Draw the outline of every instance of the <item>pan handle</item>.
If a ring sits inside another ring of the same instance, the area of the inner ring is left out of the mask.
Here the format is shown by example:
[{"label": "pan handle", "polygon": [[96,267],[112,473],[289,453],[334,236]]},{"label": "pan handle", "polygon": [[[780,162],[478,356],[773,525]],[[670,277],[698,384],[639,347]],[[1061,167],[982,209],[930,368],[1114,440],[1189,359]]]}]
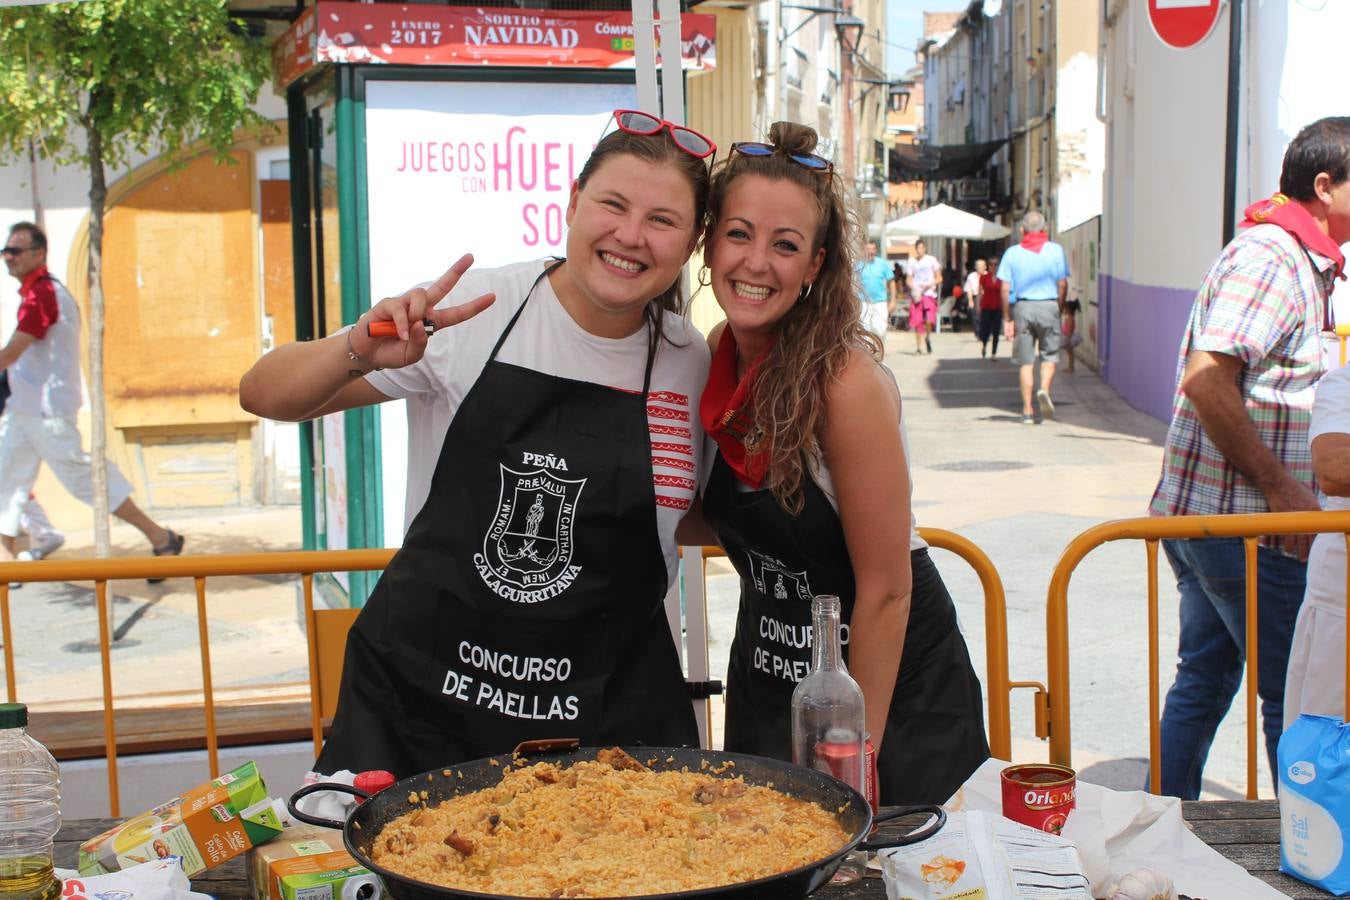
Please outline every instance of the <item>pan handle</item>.
[{"label": "pan handle", "polygon": [[317,792],[332,791],[349,794],[367,801],[372,795],[354,786],[338,783],[319,782],[301,787],[287,799],[287,809],[293,817],[308,824],[340,830],[344,828],[345,822],[311,815],[298,809],[297,802],[304,797]]},{"label": "pan handle", "polygon": [[944,826],[947,820],[947,813],[941,806],[929,804],[900,807],[875,816],[874,821],[878,822],[920,813],[926,813],[934,817],[933,821],[918,830],[897,838],[860,842],[855,849],[871,851],[914,844],[932,836]]}]

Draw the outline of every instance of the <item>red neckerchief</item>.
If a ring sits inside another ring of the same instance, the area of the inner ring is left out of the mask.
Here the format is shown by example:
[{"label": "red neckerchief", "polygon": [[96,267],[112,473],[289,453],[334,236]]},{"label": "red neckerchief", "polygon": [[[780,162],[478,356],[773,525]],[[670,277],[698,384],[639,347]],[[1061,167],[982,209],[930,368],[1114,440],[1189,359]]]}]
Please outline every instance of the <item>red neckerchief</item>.
[{"label": "red neckerchief", "polygon": [[738,380],[736,374],[737,344],[729,326],[724,330],[710,367],[709,377],[700,402],[700,418],[705,432],[715,440],[724,459],[738,479],[752,488],[760,489],[767,471],[768,458],[764,450],[748,453],[744,442],[754,427],[749,392],[754,373],[772,345],[763,352],[748,369],[745,377]]},{"label": "red neckerchief", "polygon": [[1291,202],[1289,197],[1278,192],[1270,198],[1250,205],[1244,212],[1244,218],[1238,227],[1246,228],[1259,224],[1266,223],[1278,225],[1296,238],[1303,247],[1331,260],[1335,264],[1334,277],[1344,277],[1345,258],[1340,248],[1330,236],[1320,228],[1311,214],[1299,203]]},{"label": "red neckerchief", "polygon": [[42,265],[37,267],[26,275],[22,281],[20,287],[20,292],[21,296],[26,296],[31,287],[37,283],[40,279],[49,277],[49,272],[46,265]]},{"label": "red neckerchief", "polygon": [[1020,246],[1038,255],[1048,239],[1048,232],[1042,231],[1029,231],[1025,232],[1020,242]]}]

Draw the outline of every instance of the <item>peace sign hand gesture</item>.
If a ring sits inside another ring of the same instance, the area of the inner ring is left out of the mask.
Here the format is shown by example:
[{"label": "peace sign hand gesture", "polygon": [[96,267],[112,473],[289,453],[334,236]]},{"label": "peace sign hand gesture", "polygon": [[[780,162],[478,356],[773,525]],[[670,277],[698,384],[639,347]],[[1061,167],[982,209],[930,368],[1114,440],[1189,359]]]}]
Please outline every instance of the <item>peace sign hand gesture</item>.
[{"label": "peace sign hand gesture", "polygon": [[424,323],[434,330],[455,325],[480,313],[495,301],[495,294],[487,293],[463,304],[437,309],[436,305],[446,297],[473,263],[473,254],[465,254],[429,286],[414,288],[397,297],[383,299],[359,318],[349,336],[352,350],[374,368],[400,368],[416,362],[424,355],[430,334]]}]

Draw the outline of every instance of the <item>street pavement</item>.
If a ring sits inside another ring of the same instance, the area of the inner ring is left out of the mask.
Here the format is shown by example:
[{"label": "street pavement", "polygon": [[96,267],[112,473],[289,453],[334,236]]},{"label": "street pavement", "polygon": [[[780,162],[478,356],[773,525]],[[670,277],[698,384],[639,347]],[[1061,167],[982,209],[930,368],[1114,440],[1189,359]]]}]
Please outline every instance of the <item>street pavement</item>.
[{"label": "street pavement", "polygon": [[[1143,515],[1158,472],[1165,425],[1133,409],[1081,363],[1076,374],[1061,373],[1054,383],[1055,419],[1032,425],[1021,424],[1016,378],[1003,341],[997,361],[983,360],[969,331],[933,336],[934,354],[914,355],[912,335],[894,331],[887,338],[887,361],[900,385],[911,446],[914,505],[920,524],[956,531],[978,544],[996,564],[1007,593],[1010,674],[1013,680],[1045,681],[1045,597],[1053,565],[1073,536],[1104,520]],[[1120,788],[1142,788],[1147,754],[1147,667],[1145,552],[1139,543],[1117,543],[1094,550],[1078,568],[1070,584],[1071,714],[1075,766],[1084,778]],[[306,679],[307,663],[294,578],[221,578],[207,583],[215,685],[237,689]],[[11,594],[21,700],[50,709],[87,706],[99,696],[96,610],[90,585],[29,585]],[[149,698],[163,690],[192,690],[201,684],[194,583],[179,578],[160,585],[114,583],[114,686],[118,696]],[[245,552],[299,548],[300,511],[293,507],[158,512],[156,517],[187,536],[189,553]],[[1245,707],[1240,695],[1215,744],[1206,775],[1207,797],[1240,797],[1245,785]],[[984,667],[983,591],[970,568],[956,556],[935,550],[934,557],[956,602],[977,671]],[[709,565],[710,654],[715,678],[724,676],[737,599],[737,580],[723,560]],[[1048,745],[1034,737],[1031,693],[1017,690],[1012,697],[1013,755],[1018,762],[1047,759]],[[1176,644],[1176,594],[1165,562],[1158,575],[1161,595],[1161,690],[1170,683]],[[114,552],[122,556],[147,552],[137,532],[119,524],[113,528]],[[92,532],[68,530],[68,542],[56,558],[92,557]],[[1259,765],[1261,796],[1273,796],[1263,762]],[[720,734],[720,705],[714,700],[714,734]]]}]

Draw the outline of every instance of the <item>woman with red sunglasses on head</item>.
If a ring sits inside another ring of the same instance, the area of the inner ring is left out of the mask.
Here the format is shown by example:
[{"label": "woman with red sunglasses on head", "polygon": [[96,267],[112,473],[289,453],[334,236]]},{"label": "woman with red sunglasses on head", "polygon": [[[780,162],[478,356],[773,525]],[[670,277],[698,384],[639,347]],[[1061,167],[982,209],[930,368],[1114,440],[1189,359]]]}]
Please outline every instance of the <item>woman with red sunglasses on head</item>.
[{"label": "woman with red sunglasses on head", "polygon": [[379,302],[347,332],[268,353],[240,382],[241,405],[262,416],[296,421],[396,398],[409,398],[410,461],[408,534],[350,631],[337,712],[316,771],[386,769],[402,777],[461,761],[509,752],[524,739],[579,736],[586,744],[694,745],[699,737],[662,601],[676,571],[676,527],[694,503],[703,441],[693,409],[706,377],[709,349],[683,315],[678,276],[701,235],[713,144],[697,133],[636,111],[620,111],[616,129],[598,143],[573,186],[567,211],[567,257],[473,271],[467,255],[430,286]]},{"label": "woman with red sunglasses on head", "polygon": [[988,755],[980,690],[949,594],[915,529],[900,395],[893,375],[881,364],[882,346],[860,323],[853,281],[853,247],[860,238],[846,211],[842,184],[828,161],[814,154],[816,133],[803,125],[781,122],[773,125],[769,143],[737,144],[713,175],[704,251],[712,288],[727,318],[710,335],[714,359],[701,404],[701,419],[719,449],[703,499],[703,514],[742,578],[740,608],[728,671],[725,749],[790,760],[790,702],[795,683],[810,670],[811,596],[834,593],[842,599],[847,663],[864,694],[867,726],[877,753],[881,803],[943,802]]}]

